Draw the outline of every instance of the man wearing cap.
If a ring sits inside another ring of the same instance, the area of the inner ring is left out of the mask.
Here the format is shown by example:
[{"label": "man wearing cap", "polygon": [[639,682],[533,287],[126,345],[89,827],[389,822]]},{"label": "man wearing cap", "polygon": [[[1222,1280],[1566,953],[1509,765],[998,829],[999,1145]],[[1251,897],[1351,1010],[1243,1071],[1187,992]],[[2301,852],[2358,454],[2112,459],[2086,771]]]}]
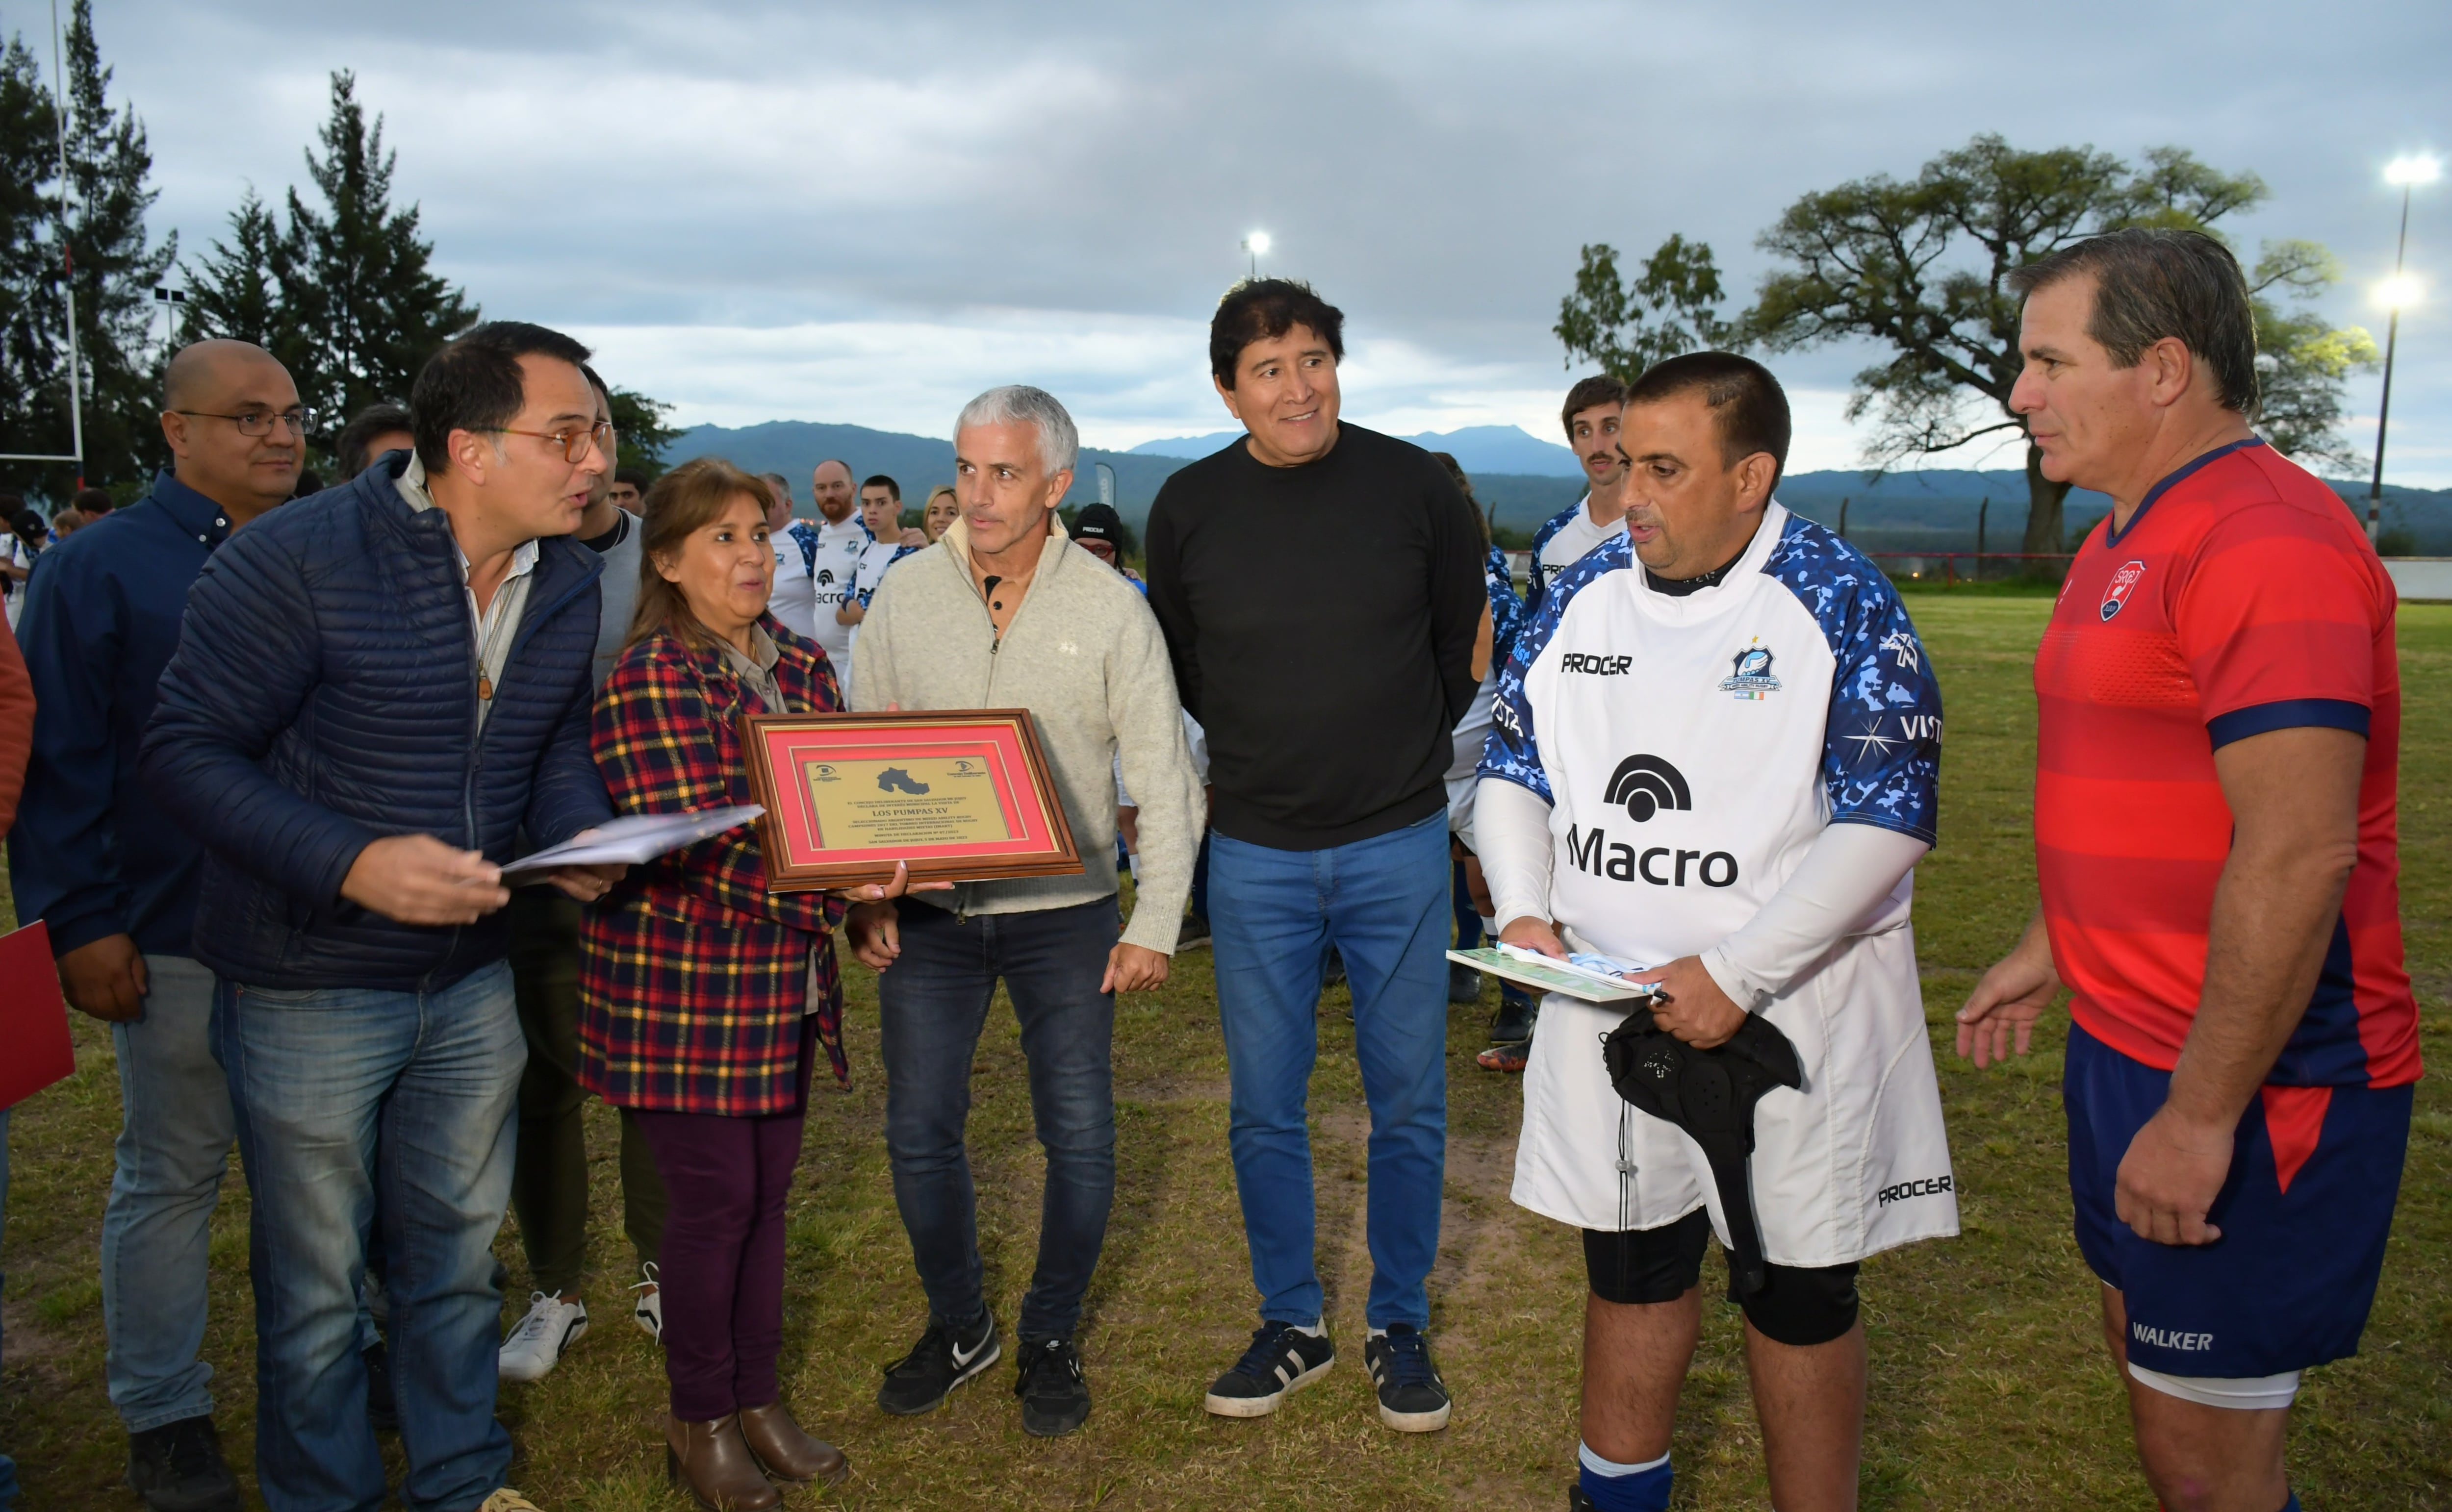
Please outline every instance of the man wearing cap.
[{"label": "man wearing cap", "polygon": [[1071,535],[1076,543],[1146,593],[1147,585],[1140,574],[1124,565],[1122,554],[1124,539],[1123,526],[1117,512],[1110,505],[1100,502],[1084,506],[1079,512]]}]

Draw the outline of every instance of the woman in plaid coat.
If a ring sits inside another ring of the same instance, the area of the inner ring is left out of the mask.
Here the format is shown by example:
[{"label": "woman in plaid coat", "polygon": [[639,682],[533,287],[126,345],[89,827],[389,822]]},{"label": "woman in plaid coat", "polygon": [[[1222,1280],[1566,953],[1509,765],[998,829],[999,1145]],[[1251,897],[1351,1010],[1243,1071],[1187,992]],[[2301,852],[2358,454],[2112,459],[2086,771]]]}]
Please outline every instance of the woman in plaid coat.
[{"label": "woman in plaid coat", "polygon": [[[848,1472],[843,1455],[801,1432],[779,1396],[785,1210],[818,1045],[840,1081],[848,1075],[840,1037],[840,992],[830,932],[844,909],[839,895],[768,893],[756,832],[746,826],[677,851],[635,870],[587,913],[583,964],[579,1081],[636,1116],[672,1199],[661,1266],[669,1384],[668,1470],[706,1506],[740,1512],[781,1504],[773,1481],[835,1483]],[[841,703],[826,656],[765,614],[774,568],[762,483],[718,459],[685,463],[655,483],[643,504],[642,581],[627,645],[594,706],[592,750],[618,809],[628,814],[690,812],[752,801],[736,726],[742,713],[835,711]],[[865,887],[854,897],[891,896],[900,887]]]}]

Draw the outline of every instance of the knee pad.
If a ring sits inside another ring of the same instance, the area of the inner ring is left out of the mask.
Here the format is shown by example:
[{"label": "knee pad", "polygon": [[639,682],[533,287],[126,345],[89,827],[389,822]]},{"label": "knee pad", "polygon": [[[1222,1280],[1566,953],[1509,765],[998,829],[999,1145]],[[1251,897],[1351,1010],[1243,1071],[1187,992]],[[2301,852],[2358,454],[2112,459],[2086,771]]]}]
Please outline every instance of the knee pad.
[{"label": "knee pad", "polygon": [[1702,1261],[1710,1232],[1707,1212],[1699,1209],[1671,1224],[1649,1230],[1583,1230],[1589,1286],[1595,1297],[1615,1305],[1655,1304],[1673,1301],[1698,1285]]},{"label": "knee pad", "polygon": [[1855,1285],[1859,1267],[1853,1263],[1829,1267],[1794,1267],[1768,1264],[1765,1288],[1749,1298],[1737,1295],[1732,1282],[1729,1300],[1739,1304],[1748,1321],[1767,1338],[1790,1346],[1809,1346],[1836,1340],[1855,1325],[1859,1316],[1859,1299]]}]

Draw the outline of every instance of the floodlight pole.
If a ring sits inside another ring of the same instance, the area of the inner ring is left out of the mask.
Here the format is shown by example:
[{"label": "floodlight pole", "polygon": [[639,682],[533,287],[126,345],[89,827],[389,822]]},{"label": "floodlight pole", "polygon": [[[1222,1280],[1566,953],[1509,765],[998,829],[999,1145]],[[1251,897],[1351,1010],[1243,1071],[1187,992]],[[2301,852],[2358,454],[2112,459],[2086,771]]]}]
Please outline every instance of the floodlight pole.
[{"label": "floodlight pole", "polygon": [[2365,530],[2371,544],[2380,540],[2380,508],[2391,383],[2397,339],[2399,305],[2404,292],[2402,285],[2412,184],[2403,183],[2403,200],[2394,274],[2394,299],[2388,313],[2388,330],[2379,415],[2378,437],[2371,485],[2369,515]]}]

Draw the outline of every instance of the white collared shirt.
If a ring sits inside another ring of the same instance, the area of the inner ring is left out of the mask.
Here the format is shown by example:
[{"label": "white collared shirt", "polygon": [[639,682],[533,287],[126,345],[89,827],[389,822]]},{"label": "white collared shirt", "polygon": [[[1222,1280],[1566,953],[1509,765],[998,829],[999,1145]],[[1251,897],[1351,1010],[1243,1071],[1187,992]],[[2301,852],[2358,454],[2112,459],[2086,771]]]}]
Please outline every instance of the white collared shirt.
[{"label": "white collared shirt", "polygon": [[[499,688],[528,595],[533,572],[541,558],[541,542],[533,538],[514,548],[509,573],[498,586],[489,604],[481,607],[469,582],[470,562],[454,533],[453,539],[478,654],[480,692],[478,717],[480,730],[490,710],[490,692]],[[426,485],[426,475],[421,460],[413,453],[395,488],[414,511],[437,508]]]}]

